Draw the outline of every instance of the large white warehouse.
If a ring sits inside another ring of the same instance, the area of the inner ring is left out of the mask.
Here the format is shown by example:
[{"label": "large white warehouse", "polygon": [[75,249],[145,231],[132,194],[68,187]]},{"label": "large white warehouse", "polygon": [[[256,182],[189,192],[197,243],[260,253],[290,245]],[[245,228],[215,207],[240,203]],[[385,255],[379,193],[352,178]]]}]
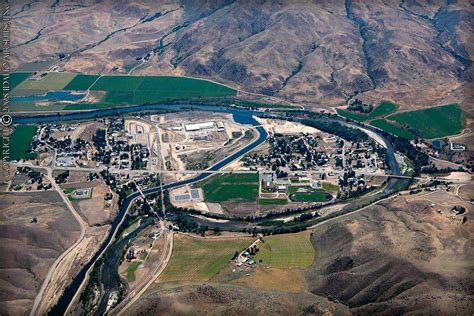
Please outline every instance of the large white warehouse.
[{"label": "large white warehouse", "polygon": [[197,130],[213,128],[215,126],[214,123],[215,122],[202,122],[204,123],[189,124],[185,125],[185,130],[189,132],[190,131],[197,131]]}]

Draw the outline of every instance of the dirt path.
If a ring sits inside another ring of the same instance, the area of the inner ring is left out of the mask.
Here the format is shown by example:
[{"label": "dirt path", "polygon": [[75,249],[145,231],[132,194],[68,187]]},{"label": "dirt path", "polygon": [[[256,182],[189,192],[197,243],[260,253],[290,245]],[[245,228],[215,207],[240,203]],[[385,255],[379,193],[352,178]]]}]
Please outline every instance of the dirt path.
[{"label": "dirt path", "polygon": [[83,241],[85,234],[85,223],[81,216],[77,212],[74,208],[72,204],[57,183],[52,175],[53,170],[50,166],[46,168],[47,173],[47,177],[54,188],[59,194],[68,208],[79,223],[81,228],[81,232],[79,237],[74,244],[59,256],[50,268],[41,286],[40,290],[35,298],[33,306],[30,315],[35,315],[38,308],[43,298],[44,293],[50,282],[58,266],[65,257],[75,248]]},{"label": "dirt path", "polygon": [[166,240],[166,247],[165,245],[167,251],[163,251],[164,257],[161,261],[142,283],[143,284],[138,285],[136,289],[128,294],[120,304],[116,306],[113,310],[108,313],[112,314],[121,315],[126,315],[126,310],[137,301],[146,290],[161,274],[165,269],[171,257],[172,252],[173,248],[173,231],[170,231],[163,227],[163,235]]}]

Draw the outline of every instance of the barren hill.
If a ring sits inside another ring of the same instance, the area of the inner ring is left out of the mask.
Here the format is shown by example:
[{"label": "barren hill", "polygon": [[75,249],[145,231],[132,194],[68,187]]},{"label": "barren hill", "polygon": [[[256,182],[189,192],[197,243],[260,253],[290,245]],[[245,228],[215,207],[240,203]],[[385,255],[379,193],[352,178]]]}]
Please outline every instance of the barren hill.
[{"label": "barren hill", "polygon": [[401,197],[372,207],[360,214],[355,214],[331,224],[324,225],[314,231],[313,240],[319,259],[309,271],[307,277],[313,293],[333,298],[337,301],[348,305],[355,314],[385,314],[389,315],[410,313],[431,315],[436,314],[445,314],[470,315],[474,307],[472,298],[473,288],[472,268],[473,250],[472,237],[474,232],[470,207],[466,216],[467,222],[462,225],[462,216],[451,214],[449,205],[454,205],[461,201],[448,193],[434,192],[407,199]]},{"label": "barren hill", "polygon": [[291,0],[273,1],[188,0],[178,1],[96,1],[74,2],[57,0],[32,2],[18,1],[13,5],[12,46],[13,61],[16,66],[33,61],[66,56],[60,64],[68,71],[88,72],[189,75],[210,78],[253,92],[276,96],[311,106],[338,105],[355,96],[373,102],[383,99],[390,99],[407,107],[429,106],[449,101],[463,102],[467,106],[469,96],[467,85],[471,80],[472,72],[471,66],[474,50],[472,38],[473,24],[473,7],[469,0],[451,1],[444,0],[358,1],[295,1]]}]

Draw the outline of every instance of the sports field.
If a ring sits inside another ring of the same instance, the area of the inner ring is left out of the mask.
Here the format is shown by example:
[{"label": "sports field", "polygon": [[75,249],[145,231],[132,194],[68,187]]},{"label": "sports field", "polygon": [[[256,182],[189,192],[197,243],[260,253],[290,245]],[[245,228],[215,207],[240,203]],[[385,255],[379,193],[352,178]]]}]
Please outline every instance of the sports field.
[{"label": "sports field", "polygon": [[161,282],[186,280],[193,281],[207,281],[217,273],[231,261],[236,251],[240,252],[253,243],[256,239],[251,237],[243,238],[224,238],[220,239],[212,238],[207,239],[190,237],[185,235],[175,235],[172,255],[170,260],[164,271],[160,276],[158,280]]},{"label": "sports field", "polygon": [[[299,202],[323,202],[327,201],[331,199],[330,194],[323,190],[319,189],[314,189],[309,186],[302,187],[298,186],[288,186],[288,192],[292,201]],[[303,189],[307,192],[296,192],[300,189]]]},{"label": "sports field", "polygon": [[216,175],[197,185],[203,188],[205,199],[207,202],[218,203],[230,201],[242,201],[255,202],[258,195],[258,175],[254,173],[245,174],[240,173],[236,174],[232,174]]},{"label": "sports field", "polygon": [[285,198],[274,198],[272,199],[259,199],[259,205],[284,205],[288,204],[288,200]]},{"label": "sports field", "polygon": [[19,84],[15,90],[15,94],[17,90],[38,90],[42,91],[55,90],[62,90],[77,74],[63,73],[49,73],[42,78],[38,80],[26,80]]},{"label": "sports field", "polygon": [[419,131],[421,138],[430,139],[452,135],[460,133],[464,127],[464,114],[461,108],[456,103],[442,106],[429,108],[415,111],[399,113],[389,116],[388,119],[395,121],[403,125],[407,125],[411,128]]},{"label": "sports field", "polygon": [[277,235],[267,236],[263,238],[264,242],[260,242],[258,245],[259,250],[255,257],[256,261],[259,262],[262,260],[262,264],[277,268],[307,268],[311,266],[315,256],[315,251],[310,239],[310,231],[306,231],[297,233]]},{"label": "sports field", "polygon": [[[14,132],[10,135],[9,139],[10,143],[9,148],[10,149],[9,156],[10,154],[9,160],[32,159],[36,158],[37,153],[26,153],[30,147],[32,139],[36,132],[37,127],[30,125],[20,125],[16,127]],[[3,141],[0,137],[0,145],[3,149]],[[0,158],[3,158],[3,151],[0,151]]]},{"label": "sports field", "polygon": [[396,136],[410,140],[411,140],[415,139],[414,135],[413,135],[409,132],[401,127],[398,126],[386,121],[385,119],[376,119],[378,120],[373,120],[370,124],[387,132]]}]

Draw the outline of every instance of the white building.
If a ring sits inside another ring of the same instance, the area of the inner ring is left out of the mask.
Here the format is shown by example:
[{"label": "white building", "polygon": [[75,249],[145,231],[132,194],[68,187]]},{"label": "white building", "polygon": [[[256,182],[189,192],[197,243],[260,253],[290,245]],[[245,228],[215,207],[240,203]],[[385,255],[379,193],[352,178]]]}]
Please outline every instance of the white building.
[{"label": "white building", "polygon": [[189,132],[192,131],[197,131],[203,129],[207,129],[215,127],[214,122],[202,122],[204,123],[189,124],[185,125],[185,131]]}]

